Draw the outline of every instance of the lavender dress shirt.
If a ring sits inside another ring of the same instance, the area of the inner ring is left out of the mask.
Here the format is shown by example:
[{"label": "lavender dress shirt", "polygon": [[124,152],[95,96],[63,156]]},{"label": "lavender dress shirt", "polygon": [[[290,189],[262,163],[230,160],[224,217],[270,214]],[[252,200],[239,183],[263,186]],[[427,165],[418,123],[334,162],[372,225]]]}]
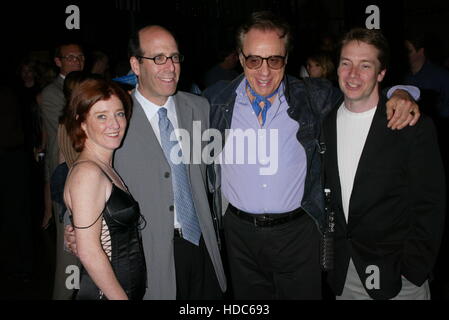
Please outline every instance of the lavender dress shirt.
[{"label": "lavender dress shirt", "polygon": [[[284,94],[284,85],[281,84],[279,92],[267,113],[267,119],[265,125],[261,127],[251,105],[250,100],[246,93],[246,79],[244,79],[237,89],[237,93],[231,127],[233,134],[228,135],[225,148],[222,155],[222,191],[224,196],[234,207],[253,214],[278,213],[285,213],[299,208],[303,197],[307,166],[307,162],[305,150],[296,137],[300,125],[288,116],[287,111],[289,107]],[[238,143],[238,129],[241,133],[245,132],[247,137],[244,143]],[[245,151],[239,153],[239,149]]]}]

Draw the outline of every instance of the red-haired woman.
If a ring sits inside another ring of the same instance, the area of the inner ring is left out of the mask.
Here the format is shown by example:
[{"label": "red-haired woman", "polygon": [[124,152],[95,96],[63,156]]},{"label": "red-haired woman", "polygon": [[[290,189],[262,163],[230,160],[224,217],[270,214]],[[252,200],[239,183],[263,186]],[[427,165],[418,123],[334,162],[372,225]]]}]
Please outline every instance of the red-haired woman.
[{"label": "red-haired woman", "polygon": [[72,93],[65,122],[66,128],[75,148],[80,154],[69,173],[64,190],[64,200],[71,213],[72,222],[75,229],[77,252],[83,266],[77,299],[142,299],[146,285],[146,269],[140,234],[142,220],[137,202],[133,198],[128,192],[124,184],[112,166],[113,153],[121,145],[131,110],[130,97],[117,84],[99,79],[89,79],[80,83]]}]

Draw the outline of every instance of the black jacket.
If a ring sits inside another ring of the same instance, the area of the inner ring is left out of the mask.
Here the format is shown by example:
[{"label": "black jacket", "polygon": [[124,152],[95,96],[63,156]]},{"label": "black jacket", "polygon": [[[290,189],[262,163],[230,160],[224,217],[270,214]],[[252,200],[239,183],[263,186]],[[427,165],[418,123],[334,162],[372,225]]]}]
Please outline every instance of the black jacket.
[{"label": "black jacket", "polygon": [[331,286],[337,295],[341,295],[345,281],[350,258],[352,258],[358,274],[365,288],[367,277],[371,275],[369,266],[378,266],[380,276],[380,289],[366,290],[373,299],[389,299],[395,297],[401,289],[401,274],[417,286],[421,286],[431,273],[439,248],[443,230],[445,209],[445,189],[444,172],[433,124],[430,119],[423,116],[415,126],[396,131],[388,129],[385,114],[385,99],[381,100],[375,114],[361,157],[357,170],[350,202],[348,225],[345,219],[342,207],[340,182],[338,169],[336,119],[338,105],[325,119],[323,128],[327,149],[325,157],[326,186],[332,190],[332,205],[336,213],[335,258],[335,267],[329,278]]}]

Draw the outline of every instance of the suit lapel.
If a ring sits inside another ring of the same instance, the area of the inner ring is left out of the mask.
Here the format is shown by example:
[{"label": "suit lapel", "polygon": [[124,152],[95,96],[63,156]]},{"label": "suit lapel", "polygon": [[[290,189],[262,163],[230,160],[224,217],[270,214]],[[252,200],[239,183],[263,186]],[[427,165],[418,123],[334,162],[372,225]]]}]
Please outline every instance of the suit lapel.
[{"label": "suit lapel", "polygon": [[387,128],[387,122],[385,110],[385,105],[386,101],[382,99],[379,104],[374,116],[358,165],[354,181],[353,188],[350,200],[349,207],[348,229],[350,230],[356,226],[363,217],[366,212],[364,208],[364,202],[365,196],[370,194],[371,190],[362,187],[361,182],[365,179],[370,179],[367,176],[369,168],[372,168],[378,158],[377,155],[380,151],[385,140],[386,139],[390,129]]},{"label": "suit lapel", "polygon": [[193,122],[193,111],[191,106],[190,105],[189,101],[180,97],[178,93],[174,97],[176,113],[179,127],[180,129],[184,129],[190,133],[192,132]]},{"label": "suit lapel", "polygon": [[64,82],[65,80],[59,75],[58,74],[56,81],[56,85],[62,92],[63,90]]},{"label": "suit lapel", "polygon": [[148,119],[141,105],[133,95],[133,114],[131,119],[132,123],[131,125],[135,128],[137,134],[136,136],[142,140],[141,146],[147,149],[147,154],[150,154],[153,159],[157,159],[157,161],[166,161],[168,166],[168,163],[164,155],[162,148]]},{"label": "suit lapel", "polygon": [[[192,151],[193,149],[193,133],[192,135],[193,129],[193,109],[190,103],[187,99],[182,99],[179,93],[174,96],[175,107],[178,123],[179,129],[185,129],[189,134],[190,139],[180,141],[180,142],[185,153],[186,150],[190,150],[189,163],[192,163],[193,159]],[[190,169],[188,171],[189,176],[189,180],[192,166],[186,166]]]}]

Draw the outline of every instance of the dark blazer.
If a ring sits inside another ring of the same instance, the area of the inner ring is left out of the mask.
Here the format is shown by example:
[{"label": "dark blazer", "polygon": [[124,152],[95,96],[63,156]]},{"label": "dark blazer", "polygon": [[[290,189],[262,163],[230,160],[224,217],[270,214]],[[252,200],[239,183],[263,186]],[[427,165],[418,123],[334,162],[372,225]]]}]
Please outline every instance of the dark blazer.
[{"label": "dark blazer", "polygon": [[[375,115],[358,165],[349,207],[349,216],[347,224],[342,207],[340,179],[338,168],[336,118],[338,108],[334,109],[325,120],[323,126],[324,138],[327,148],[324,161],[326,186],[332,190],[332,205],[336,214],[335,257],[335,267],[328,277],[335,294],[341,295],[344,285],[350,258],[352,258],[358,274],[368,294],[374,299],[390,299],[397,295],[401,289],[401,274],[417,286],[421,286],[431,273],[439,248],[443,230],[445,207],[445,191],[444,170],[441,159],[434,127],[430,119],[422,116],[417,125],[394,131],[387,128],[385,100],[381,100]],[[369,266],[379,267],[380,288],[367,290],[366,281],[371,274]]]},{"label": "dark blazer", "polygon": [[50,179],[53,172],[59,164],[59,150],[57,138],[57,134],[59,123],[59,119],[62,114],[66,101],[63,92],[64,79],[59,74],[53,82],[43,89],[42,94],[42,106],[41,104],[42,122],[43,126],[47,134],[47,144],[45,166],[46,164],[46,179]]}]

